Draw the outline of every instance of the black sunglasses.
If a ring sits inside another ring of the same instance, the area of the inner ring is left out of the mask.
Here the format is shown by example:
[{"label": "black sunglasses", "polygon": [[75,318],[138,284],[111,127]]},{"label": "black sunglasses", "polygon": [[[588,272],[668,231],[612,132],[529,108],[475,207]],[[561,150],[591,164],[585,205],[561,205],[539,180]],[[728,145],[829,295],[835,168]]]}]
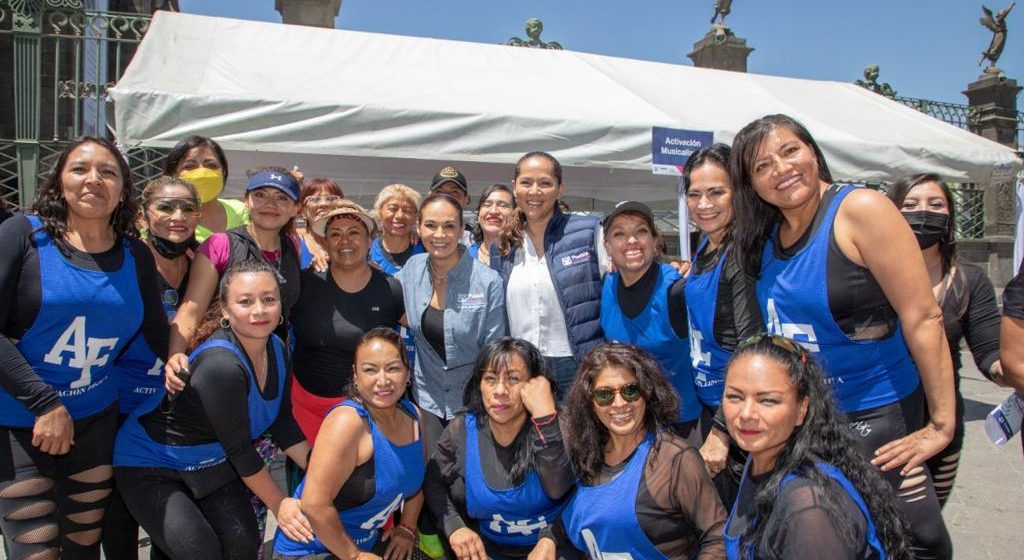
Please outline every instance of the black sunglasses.
[{"label": "black sunglasses", "polygon": [[642,395],[639,384],[631,383],[615,389],[609,388],[597,388],[592,390],[592,396],[594,403],[601,407],[605,407],[611,405],[614,401],[617,394],[621,396],[624,401],[628,403],[633,403],[640,399]]},{"label": "black sunglasses", "polygon": [[764,333],[751,336],[741,343],[737,348],[742,348],[756,345],[762,341],[767,340],[777,347],[782,349],[787,352],[792,354],[800,359],[802,363],[807,363],[807,354],[805,349],[798,343],[791,339],[778,335]]}]

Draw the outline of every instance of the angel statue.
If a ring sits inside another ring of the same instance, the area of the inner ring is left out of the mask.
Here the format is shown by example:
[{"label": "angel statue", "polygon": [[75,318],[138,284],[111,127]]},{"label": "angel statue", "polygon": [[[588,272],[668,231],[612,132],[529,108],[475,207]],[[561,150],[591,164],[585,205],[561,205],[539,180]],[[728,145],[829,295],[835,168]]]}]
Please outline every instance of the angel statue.
[{"label": "angel statue", "polygon": [[552,41],[546,43],[539,38],[543,30],[543,24],[541,20],[537,18],[531,18],[526,21],[525,29],[528,39],[524,40],[518,37],[511,37],[505,45],[556,50],[564,49],[560,43]]},{"label": "angel statue", "polygon": [[711,19],[711,23],[713,26],[720,17],[719,25],[725,27],[725,19],[731,12],[731,8],[732,0],[715,0],[714,5],[715,13]]},{"label": "angel statue", "polygon": [[993,15],[992,11],[983,5],[982,8],[984,15],[980,20],[981,24],[993,32],[993,35],[989,47],[982,53],[978,63],[979,67],[987,58],[990,62],[989,66],[984,71],[988,73],[999,73],[1000,71],[995,65],[1005,46],[1007,33],[1007,27],[1005,20],[1008,15],[1015,5],[1015,1],[1006,8],[997,12]]}]

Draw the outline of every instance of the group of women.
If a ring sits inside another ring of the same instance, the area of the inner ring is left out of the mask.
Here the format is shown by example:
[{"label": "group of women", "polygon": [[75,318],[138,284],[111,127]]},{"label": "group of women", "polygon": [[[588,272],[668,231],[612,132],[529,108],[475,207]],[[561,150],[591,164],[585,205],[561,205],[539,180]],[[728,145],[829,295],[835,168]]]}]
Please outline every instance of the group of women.
[{"label": "group of women", "polygon": [[[512,186],[492,185],[478,198],[471,246],[464,244],[465,177],[454,170],[425,197],[403,184],[384,186],[371,213],[345,197],[339,184],[274,166],[251,170],[242,204],[219,198],[229,168],[222,149],[207,137],[188,137],[170,152],[163,177],[146,185],[137,203],[127,164],[109,141],[88,137],[66,148],[31,209],[0,224],[0,352],[0,427],[0,525],[10,558],[98,558],[101,542],[108,558],[135,558],[138,522],[152,538],[154,558],[258,558],[266,509],[279,521],[273,554],[282,558],[566,558],[950,558],[953,550],[940,511],[954,483],[963,435],[963,408],[954,367],[964,337],[983,373],[1003,383],[994,293],[983,272],[955,258],[953,200],[939,176],[919,175],[893,185],[889,196],[833,183],[823,154],[807,130],[789,117],[774,114],[745,126],[730,148],[720,143],[692,154],[683,179],[690,214],[703,235],[692,264],[661,263],[662,241],[650,208],[640,202],[621,202],[601,220],[567,211],[561,165],[550,153],[530,152],[515,164]],[[276,485],[267,465],[280,449],[305,477],[291,492]],[[1010,355],[1004,382],[1018,384],[1016,355]]]}]

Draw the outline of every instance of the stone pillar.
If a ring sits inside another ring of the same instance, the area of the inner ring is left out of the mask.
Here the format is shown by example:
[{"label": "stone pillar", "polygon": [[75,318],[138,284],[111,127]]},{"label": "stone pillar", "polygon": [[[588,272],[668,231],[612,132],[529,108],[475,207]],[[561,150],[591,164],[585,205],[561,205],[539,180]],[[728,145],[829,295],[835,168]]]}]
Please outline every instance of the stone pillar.
[{"label": "stone pillar", "polygon": [[747,58],[754,49],[747,46],[745,39],[736,37],[730,29],[719,24],[715,24],[701,40],[694,44],[693,52],[687,55],[693,62],[695,67],[716,69],[740,72],[747,72]]},{"label": "stone pillar", "polygon": [[973,83],[969,84],[967,90],[963,92],[968,98],[970,107],[978,112],[977,118],[970,127],[971,132],[1013,148],[1017,149],[1017,97],[1022,88],[1018,86],[1016,80],[1008,78],[1001,74],[986,73]]},{"label": "stone pillar", "polygon": [[328,28],[334,28],[336,18],[340,12],[341,0],[275,0],[275,8],[282,16],[283,23]]},{"label": "stone pillar", "polygon": [[[971,109],[976,113],[969,126],[971,132],[1017,150],[1017,97],[1021,89],[1015,80],[1007,78],[1002,72],[985,72],[979,79],[969,84],[967,90],[963,92],[968,98]],[[1012,251],[1015,229],[1014,210],[1015,206],[1014,179],[1008,178],[1003,181],[985,185],[983,202],[984,214],[984,238],[976,241],[973,245],[986,246],[988,255],[987,270],[998,290],[1013,276]]]}]

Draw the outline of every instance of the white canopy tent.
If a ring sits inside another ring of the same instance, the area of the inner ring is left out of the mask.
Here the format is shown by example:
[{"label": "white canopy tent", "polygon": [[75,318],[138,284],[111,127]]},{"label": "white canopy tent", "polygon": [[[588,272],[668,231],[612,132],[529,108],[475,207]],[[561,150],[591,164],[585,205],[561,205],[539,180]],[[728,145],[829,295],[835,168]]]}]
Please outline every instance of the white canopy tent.
[{"label": "white canopy tent", "polygon": [[352,195],[373,195],[386,183],[401,182],[423,189],[442,165],[455,164],[468,176],[474,194],[493,182],[510,182],[515,159],[532,149],[550,151],[564,164],[567,194],[609,203],[627,198],[654,202],[675,200],[676,179],[651,174],[652,126],[711,131],[717,141],[729,142],[745,123],[769,113],[787,113],[805,124],[823,147],[834,176],[853,181],[886,181],[911,172],[934,171],[953,181],[987,183],[997,165],[1019,171],[1022,160],[1010,149],[937,120],[851,84],[736,73],[586,54],[223,19],[158,11],[133,61],[114,89],[117,136],[122,143],[168,148],[190,133],[215,137],[230,154],[232,191],[241,188],[245,168],[261,165],[301,166],[307,177],[333,177]]}]

